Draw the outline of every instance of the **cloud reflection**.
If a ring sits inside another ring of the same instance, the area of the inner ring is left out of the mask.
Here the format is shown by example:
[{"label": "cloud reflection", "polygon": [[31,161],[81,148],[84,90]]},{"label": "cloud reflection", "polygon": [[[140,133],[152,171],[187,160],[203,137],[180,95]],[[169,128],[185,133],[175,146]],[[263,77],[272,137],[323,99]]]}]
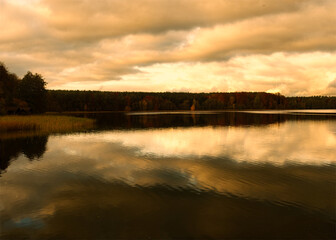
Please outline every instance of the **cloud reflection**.
[{"label": "cloud reflection", "polygon": [[[210,126],[206,127],[181,128],[159,129],[128,131],[114,131],[84,135],[79,135],[70,137],[70,141],[84,143],[119,143],[123,146],[129,148],[134,148],[137,155],[143,156],[150,155],[158,157],[184,157],[188,156],[199,157],[209,156],[214,157],[226,157],[241,162],[251,162],[262,163],[267,162],[273,164],[282,164],[287,162],[300,163],[329,164],[333,162],[336,158],[336,154],[334,150],[336,147],[336,136],[330,129],[334,123],[333,121],[322,123],[311,121],[300,122],[298,125],[296,121],[288,121],[282,125],[275,124],[261,128],[252,126],[248,127],[214,127]],[[97,152],[84,149],[76,149],[75,151],[85,155]]]},{"label": "cloud reflection", "polygon": [[[334,200],[335,194],[335,138],[333,121],[288,121],[279,125],[270,125],[263,127],[205,127],[127,131],[110,131],[88,134],[49,137],[47,149],[41,160],[32,162],[26,157],[22,155],[8,167],[7,171],[1,176],[0,203],[1,221],[4,237],[21,238],[25,236],[32,236],[32,228],[39,238],[48,238],[56,236],[78,239],[84,239],[92,236],[121,238],[146,237],[161,237],[168,233],[171,238],[193,236],[197,238],[206,236],[214,238],[255,236],[255,238],[276,232],[282,238],[303,236],[318,237],[318,229],[331,237],[335,208]],[[282,224],[295,224],[295,230]],[[308,226],[318,226],[312,230],[307,233]],[[251,226],[242,229],[236,226]],[[40,229],[36,226],[46,226]]]}]

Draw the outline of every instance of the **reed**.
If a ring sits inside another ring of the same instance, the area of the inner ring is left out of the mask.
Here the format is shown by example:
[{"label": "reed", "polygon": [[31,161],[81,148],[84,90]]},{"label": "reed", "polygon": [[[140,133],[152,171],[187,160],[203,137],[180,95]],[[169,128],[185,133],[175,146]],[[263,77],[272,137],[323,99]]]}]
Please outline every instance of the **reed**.
[{"label": "reed", "polygon": [[34,115],[32,116],[4,116],[0,117],[0,132],[4,133],[26,131],[38,132],[49,133],[53,133],[71,131],[83,130],[90,129],[94,127],[95,121],[91,119],[66,116],[44,115]]}]

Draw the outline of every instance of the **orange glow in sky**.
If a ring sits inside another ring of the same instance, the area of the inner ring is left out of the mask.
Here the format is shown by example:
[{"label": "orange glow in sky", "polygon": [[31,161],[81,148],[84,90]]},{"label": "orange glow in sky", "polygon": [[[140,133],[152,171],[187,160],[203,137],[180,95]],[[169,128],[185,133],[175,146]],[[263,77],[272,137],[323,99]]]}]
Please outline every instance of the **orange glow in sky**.
[{"label": "orange glow in sky", "polygon": [[97,1],[69,0],[0,0],[0,60],[13,72],[22,77],[28,70],[42,74],[47,82],[49,89],[69,89],[119,91],[187,91],[194,92],[235,91],[256,91],[279,92],[287,96],[302,95],[336,95],[336,1],[332,0],[214,0],[210,1],[196,0],[102,0]]}]

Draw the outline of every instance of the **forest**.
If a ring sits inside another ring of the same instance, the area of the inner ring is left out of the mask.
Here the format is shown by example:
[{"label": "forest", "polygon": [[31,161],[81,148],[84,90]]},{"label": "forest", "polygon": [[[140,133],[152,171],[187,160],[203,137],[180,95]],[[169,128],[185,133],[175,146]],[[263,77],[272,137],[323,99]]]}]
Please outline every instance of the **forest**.
[{"label": "forest", "polygon": [[336,97],[321,96],[301,97],[286,97],[280,94],[274,94],[262,92],[233,92],[227,93],[223,92],[209,93],[167,92],[130,92],[84,91],[54,90],[47,90],[44,78],[39,74],[29,72],[21,79],[15,74],[8,71],[5,65],[0,63],[0,114],[14,114],[54,112],[73,111],[149,111],[172,110],[201,110],[250,109],[336,109]]}]

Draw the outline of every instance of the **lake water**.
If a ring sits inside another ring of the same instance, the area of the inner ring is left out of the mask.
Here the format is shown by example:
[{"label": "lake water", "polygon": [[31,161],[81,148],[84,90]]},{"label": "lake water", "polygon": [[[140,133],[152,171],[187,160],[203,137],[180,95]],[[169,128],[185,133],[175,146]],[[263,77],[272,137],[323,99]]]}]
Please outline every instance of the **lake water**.
[{"label": "lake water", "polygon": [[195,112],[84,114],[78,115],[97,119],[97,128],[87,132],[17,138],[1,137],[0,142],[1,173],[0,178],[0,239],[226,239],[336,239],[336,111],[322,111]]}]

